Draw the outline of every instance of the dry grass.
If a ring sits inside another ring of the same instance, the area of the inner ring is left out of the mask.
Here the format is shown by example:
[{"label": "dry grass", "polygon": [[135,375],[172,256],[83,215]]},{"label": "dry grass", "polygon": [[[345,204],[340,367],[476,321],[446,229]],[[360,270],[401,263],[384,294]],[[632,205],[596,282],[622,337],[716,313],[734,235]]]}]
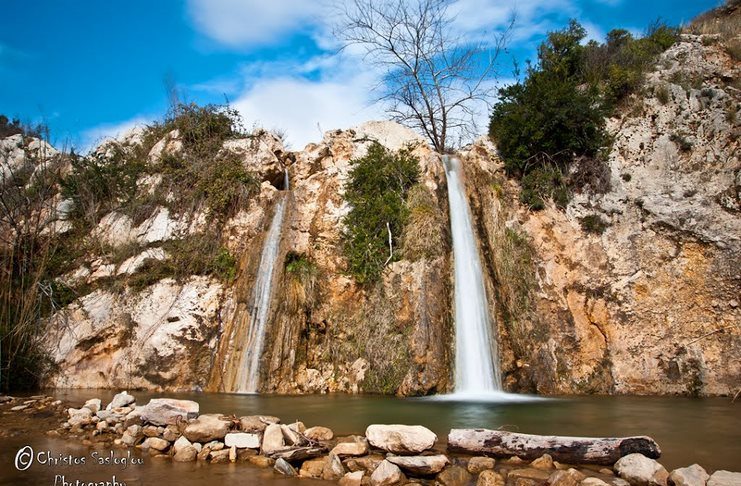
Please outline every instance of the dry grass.
[{"label": "dry grass", "polygon": [[737,0],[728,0],[725,5],[704,13],[692,20],[685,30],[691,34],[707,36],[702,42],[706,45],[719,42],[730,56],[736,61],[741,60],[741,1]]},{"label": "dry grass", "polygon": [[445,247],[444,215],[437,204],[431,191],[422,184],[417,184],[411,188],[408,195],[407,204],[409,211],[409,217],[402,236],[402,253],[404,258],[414,261],[424,258],[434,258],[440,255]]}]

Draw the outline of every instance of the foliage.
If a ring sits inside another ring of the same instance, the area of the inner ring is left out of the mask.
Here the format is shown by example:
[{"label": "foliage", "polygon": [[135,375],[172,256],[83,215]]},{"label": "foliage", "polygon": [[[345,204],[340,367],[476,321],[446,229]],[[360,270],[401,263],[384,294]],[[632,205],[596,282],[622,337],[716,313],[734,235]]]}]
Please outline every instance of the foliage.
[{"label": "foliage", "polygon": [[296,313],[301,310],[309,313],[316,307],[319,298],[318,293],[318,287],[319,272],[315,263],[306,254],[289,251],[286,256],[284,265],[287,302],[289,309],[292,313]]},{"label": "foliage", "polygon": [[609,142],[604,129],[604,121],[625,98],[640,87],[644,74],[657,55],[677,41],[679,31],[660,22],[654,23],[643,38],[634,38],[627,30],[617,29],[609,32],[605,44],[594,41],[582,45],[587,31],[573,19],[567,28],[549,34],[538,50],[538,65],[529,65],[525,80],[501,89],[499,100],[492,110],[489,131],[504,161],[507,173],[521,180],[523,186],[521,200],[534,209],[543,209],[545,198],[553,197],[561,208],[567,204],[570,193],[589,187],[596,192],[610,187],[604,160],[604,149]]},{"label": "foliage", "polygon": [[395,251],[407,220],[409,211],[405,203],[410,189],[419,180],[419,162],[405,149],[396,154],[390,153],[381,144],[373,143],[370,147],[366,156],[352,161],[345,197],[352,208],[344,220],[346,229],[343,234],[344,244],[344,254],[348,261],[348,271],[361,283],[373,282],[377,280],[387,262],[398,259],[399,252]]},{"label": "foliage", "polygon": [[437,204],[431,191],[422,184],[417,184],[408,191],[407,206],[409,213],[409,217],[402,236],[402,251],[405,258],[413,261],[425,258],[431,259],[441,255],[445,247],[445,217]]},{"label": "foliage", "polygon": [[588,215],[580,219],[580,224],[582,228],[585,232],[597,234],[601,234],[607,229],[608,225],[599,215],[593,215]]},{"label": "foliage", "polygon": [[14,135],[19,134],[23,135],[25,137],[32,137],[40,139],[48,139],[49,128],[44,124],[31,125],[29,124],[23,124],[17,117],[10,120],[7,116],[0,114],[0,139]]}]

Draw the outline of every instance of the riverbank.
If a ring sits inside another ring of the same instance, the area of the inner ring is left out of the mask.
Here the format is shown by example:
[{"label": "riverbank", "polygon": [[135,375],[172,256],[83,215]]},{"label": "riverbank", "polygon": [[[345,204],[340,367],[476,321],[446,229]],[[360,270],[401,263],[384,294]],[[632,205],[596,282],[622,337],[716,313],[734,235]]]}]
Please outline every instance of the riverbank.
[{"label": "riverbank", "polygon": [[[405,480],[426,484],[513,484],[533,486],[540,484],[573,484],[626,486],[625,480],[630,484],[644,484],[628,470],[641,466],[632,463],[624,467],[608,467],[585,464],[562,464],[545,455],[533,461],[525,461],[516,457],[489,458],[450,452],[444,439],[421,425],[409,430],[378,424],[368,428],[364,434],[337,437],[329,427],[306,427],[299,421],[283,425],[278,417],[266,415],[241,416],[210,413],[202,414],[196,401],[171,399],[149,400],[138,405],[134,396],[122,393],[106,403],[99,399],[88,399],[85,404],[65,402],[46,396],[27,397],[2,404],[3,431],[15,430],[7,424],[14,423],[17,434],[28,428],[48,430],[47,435],[91,448],[120,457],[131,452],[134,456],[156,461],[231,464],[239,469],[259,467],[276,470],[275,474],[329,480],[346,484],[405,484]],[[665,484],[670,474],[652,460],[637,458],[656,475],[655,484]],[[699,473],[698,466],[685,474]],[[718,484],[721,474],[710,485]]]}]

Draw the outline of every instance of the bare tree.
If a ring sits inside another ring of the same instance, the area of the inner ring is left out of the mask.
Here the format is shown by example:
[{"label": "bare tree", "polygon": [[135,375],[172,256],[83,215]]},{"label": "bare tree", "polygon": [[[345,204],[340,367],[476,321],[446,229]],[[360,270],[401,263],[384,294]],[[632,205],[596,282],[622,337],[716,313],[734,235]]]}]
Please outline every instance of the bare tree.
[{"label": "bare tree", "polygon": [[388,103],[388,111],[394,120],[420,131],[429,139],[436,151],[445,152],[452,137],[475,131],[476,106],[488,106],[492,89],[490,82],[495,76],[496,59],[504,47],[509,28],[499,35],[492,35],[491,42],[483,43],[468,42],[455,31],[454,18],[449,12],[450,0],[353,0],[341,6],[335,34],[344,44],[344,48],[359,46],[365,51],[365,59],[374,66],[385,70],[379,100]]}]

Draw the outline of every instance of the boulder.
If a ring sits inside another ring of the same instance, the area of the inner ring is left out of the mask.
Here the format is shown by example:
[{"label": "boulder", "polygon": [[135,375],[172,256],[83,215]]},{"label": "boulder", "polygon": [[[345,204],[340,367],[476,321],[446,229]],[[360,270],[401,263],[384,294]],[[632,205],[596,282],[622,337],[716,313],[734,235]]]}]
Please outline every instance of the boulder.
[{"label": "boulder", "polygon": [[150,437],[143,442],[141,446],[144,449],[153,449],[159,451],[165,451],[169,447],[170,443],[163,439],[155,437]]},{"label": "boulder", "polygon": [[301,461],[321,456],[327,453],[327,449],[324,447],[286,447],[269,455],[275,459],[282,458],[290,462]]},{"label": "boulder", "polygon": [[293,446],[301,446],[306,444],[308,442],[306,440],[297,429],[300,427],[285,425],[280,425],[281,430],[286,444]]},{"label": "boulder", "polygon": [[572,468],[565,470],[559,470],[554,472],[548,477],[548,486],[578,486],[586,477],[584,474]]},{"label": "boulder", "polygon": [[256,466],[264,468],[271,467],[277,462],[273,459],[268,457],[259,455],[255,456],[248,457],[247,461]]},{"label": "boulder", "polygon": [[94,414],[95,414],[102,409],[101,408],[102,403],[100,399],[96,398],[94,398],[86,401],[83,407],[89,409]]},{"label": "boulder", "polygon": [[326,462],[327,464],[328,457],[321,457],[307,460],[302,463],[299,473],[299,477],[314,478],[321,478]]},{"label": "boulder", "polygon": [[148,404],[141,408],[139,414],[144,421],[152,424],[165,426],[168,425],[174,425],[198,417],[199,409],[199,403],[188,400],[180,400],[164,398],[151,399]]},{"label": "boulder", "polygon": [[488,469],[481,472],[478,477],[476,484],[476,486],[504,486],[505,482],[504,478],[498,473],[492,470]]},{"label": "boulder", "polygon": [[741,472],[732,472],[724,470],[718,470],[711,475],[707,483],[707,486],[737,486],[741,485]]},{"label": "boulder", "polygon": [[346,472],[344,467],[341,461],[337,455],[330,453],[325,464],[322,474],[322,479],[335,481],[340,479],[344,476]]},{"label": "boulder", "polygon": [[326,427],[318,426],[314,426],[316,427],[311,427],[305,430],[304,435],[307,439],[315,441],[328,441],[333,439],[334,435],[332,430]]},{"label": "boulder", "polygon": [[370,455],[370,456],[354,458],[344,461],[344,463],[349,470],[353,472],[360,471],[364,471],[370,474],[385,460],[384,456],[376,455]]},{"label": "boulder", "polygon": [[183,433],[186,438],[192,442],[199,442],[203,443],[224,438],[228,432],[231,424],[228,421],[222,420],[218,414],[206,414],[200,416],[188,424]]},{"label": "boulder", "polygon": [[341,441],[330,451],[340,457],[357,457],[365,455],[369,452],[368,442],[366,438],[357,436],[350,436],[350,437]]},{"label": "boulder", "polygon": [[669,476],[669,483],[678,486],[705,486],[710,476],[707,473],[704,468],[696,464],[690,466],[673,470]]},{"label": "boulder", "polygon": [[197,449],[191,445],[181,447],[181,448],[174,453],[173,460],[176,462],[191,462],[196,460],[198,453]]},{"label": "boulder", "polygon": [[554,469],[553,458],[548,454],[543,454],[542,456],[536,459],[531,462],[530,467],[538,469],[546,470],[550,470]]},{"label": "boulder", "polygon": [[472,479],[472,477],[467,470],[459,466],[453,466],[446,469],[437,476],[437,482],[445,486],[466,486]]},{"label": "boulder", "polygon": [[125,407],[130,404],[135,402],[135,396],[130,395],[126,390],[115,395],[110,403],[106,406],[106,410],[111,410],[115,408]]},{"label": "boulder", "polygon": [[260,448],[260,438],[258,434],[239,432],[241,433],[227,433],[224,439],[226,447],[230,447],[258,449]]},{"label": "boulder", "polygon": [[593,477],[588,477],[583,480],[580,484],[580,486],[609,486],[611,485],[601,479]]},{"label": "boulder", "polygon": [[539,469],[531,468],[527,468],[511,470],[507,475],[507,483],[511,482],[516,483],[528,484],[532,485],[545,486],[551,475],[550,472]]},{"label": "boulder", "polygon": [[404,477],[399,467],[384,459],[372,474],[370,480],[371,486],[389,486],[398,484],[403,481]]},{"label": "boulder", "polygon": [[230,449],[224,449],[217,451],[212,451],[210,454],[210,462],[213,464],[221,464],[230,462]]},{"label": "boulder", "polygon": [[356,471],[345,474],[339,481],[339,486],[361,486],[364,473],[363,471]]},{"label": "boulder", "polygon": [[173,449],[176,453],[180,450],[186,447],[192,447],[193,445],[186,437],[182,436],[175,441],[173,445]]},{"label": "boulder", "polygon": [[618,475],[633,485],[638,486],[667,486],[668,473],[664,467],[656,461],[638,453],[633,453],[623,457],[615,463],[614,468]]},{"label": "boulder", "polygon": [[449,462],[448,458],[444,455],[433,455],[429,456],[395,456],[387,457],[386,460],[398,466],[404,471],[416,475],[431,475],[439,473]]},{"label": "boulder", "polygon": [[[69,408],[67,412],[70,417],[68,421],[71,426],[83,426],[88,424],[92,422],[93,412],[89,409],[84,407],[80,409]],[[24,408],[27,406],[23,406]]]},{"label": "boulder", "polygon": [[493,469],[496,463],[495,459],[490,457],[482,456],[479,456],[470,458],[467,465],[467,469],[469,473],[473,474],[477,474],[483,471]]},{"label": "boulder", "polygon": [[285,459],[280,458],[275,461],[274,469],[281,474],[288,476],[297,476],[297,472]]},{"label": "boulder", "polygon": [[366,436],[371,445],[380,449],[397,454],[417,454],[433,447],[438,437],[431,431],[425,427],[418,425],[411,426],[407,425],[388,425],[372,424],[366,430]]},{"label": "boulder", "polygon": [[252,416],[246,416],[240,417],[240,429],[245,432],[252,433],[262,433],[269,424],[275,424],[280,423],[280,419],[278,417],[261,415],[254,415]]},{"label": "boulder", "polygon": [[278,451],[285,447],[284,438],[280,424],[270,424],[265,428],[261,448],[263,455],[269,455]]}]

